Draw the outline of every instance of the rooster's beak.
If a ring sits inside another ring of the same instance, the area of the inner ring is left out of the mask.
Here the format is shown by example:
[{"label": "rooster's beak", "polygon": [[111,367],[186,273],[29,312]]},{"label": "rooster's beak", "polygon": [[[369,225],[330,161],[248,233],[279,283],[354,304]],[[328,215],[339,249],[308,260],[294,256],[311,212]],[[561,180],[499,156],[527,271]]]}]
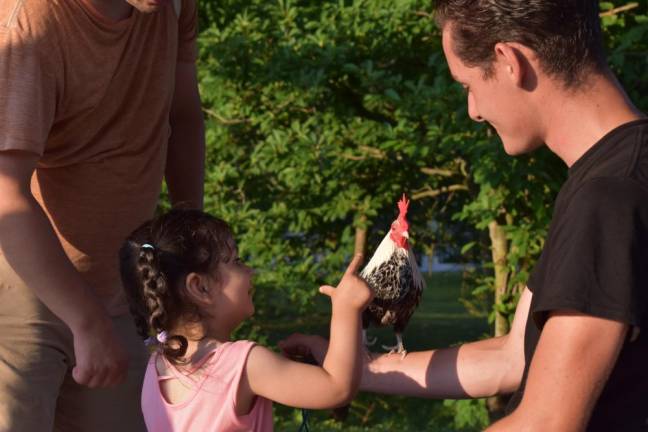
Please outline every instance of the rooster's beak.
[{"label": "rooster's beak", "polygon": [[409,239],[409,235],[407,231],[405,231],[402,233],[402,237],[405,237],[403,238]]}]

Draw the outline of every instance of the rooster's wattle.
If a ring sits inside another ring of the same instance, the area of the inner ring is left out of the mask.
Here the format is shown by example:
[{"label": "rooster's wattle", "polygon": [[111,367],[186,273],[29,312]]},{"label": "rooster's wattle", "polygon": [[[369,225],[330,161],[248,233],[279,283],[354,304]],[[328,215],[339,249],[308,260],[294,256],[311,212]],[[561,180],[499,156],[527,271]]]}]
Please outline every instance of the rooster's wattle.
[{"label": "rooster's wattle", "polygon": [[416,260],[408,244],[409,235],[406,217],[409,202],[404,195],[402,199],[398,202],[399,214],[397,219],[392,223],[390,231],[381,242],[376,251],[360,275],[376,293],[372,302],[363,313],[363,338],[366,344],[370,344],[366,336],[366,330],[370,324],[377,326],[384,326],[393,325],[397,341],[396,346],[383,348],[405,355],[406,351],[402,340],[402,334],[416,308],[420,302],[424,285],[424,281],[417,265]]}]

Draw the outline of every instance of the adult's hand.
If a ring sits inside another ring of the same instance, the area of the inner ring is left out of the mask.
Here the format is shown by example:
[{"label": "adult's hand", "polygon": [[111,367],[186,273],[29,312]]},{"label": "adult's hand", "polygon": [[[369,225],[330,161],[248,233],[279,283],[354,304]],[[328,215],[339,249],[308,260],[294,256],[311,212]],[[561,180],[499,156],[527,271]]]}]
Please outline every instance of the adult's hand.
[{"label": "adult's hand", "polygon": [[80,384],[92,388],[113,386],[123,382],[126,377],[128,366],[128,356],[116,334],[109,317],[94,318],[91,323],[72,330],[74,339],[74,349],[76,361],[72,374],[75,381]]},{"label": "adult's hand", "polygon": [[298,333],[294,333],[278,343],[279,348],[282,350],[283,354],[290,358],[301,358],[311,356],[321,365],[328,349],[328,340],[320,336],[314,335],[309,335]]}]

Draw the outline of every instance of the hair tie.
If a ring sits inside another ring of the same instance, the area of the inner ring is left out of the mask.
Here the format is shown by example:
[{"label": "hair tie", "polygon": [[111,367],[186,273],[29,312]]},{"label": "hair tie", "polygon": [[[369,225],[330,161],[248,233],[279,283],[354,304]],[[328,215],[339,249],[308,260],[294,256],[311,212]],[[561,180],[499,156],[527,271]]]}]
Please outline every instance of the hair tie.
[{"label": "hair tie", "polygon": [[156,337],[149,337],[145,339],[144,344],[147,346],[151,346],[159,343],[163,344],[167,342],[168,336],[167,332],[166,331],[162,331],[158,333],[157,333]]},{"label": "hair tie", "polygon": [[167,341],[168,335],[166,331],[161,331],[163,332],[159,332],[156,337],[157,341],[161,343],[166,343]]},{"label": "hair tie", "polygon": [[141,247],[143,249],[148,249],[146,248],[154,250],[155,249],[154,246],[148,243],[144,243],[146,244],[142,244]]}]

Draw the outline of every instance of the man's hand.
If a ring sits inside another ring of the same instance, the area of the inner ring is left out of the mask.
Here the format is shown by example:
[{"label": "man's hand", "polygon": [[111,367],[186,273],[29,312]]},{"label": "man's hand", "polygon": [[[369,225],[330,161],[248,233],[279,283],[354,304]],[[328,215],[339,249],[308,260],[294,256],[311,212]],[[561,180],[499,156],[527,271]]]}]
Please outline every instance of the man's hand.
[{"label": "man's hand", "polygon": [[76,364],[72,372],[74,380],[78,383],[92,388],[113,386],[123,382],[126,377],[128,366],[128,355],[117,337],[109,318],[95,318],[91,324],[73,331]]},{"label": "man's hand", "polygon": [[291,359],[312,356],[320,366],[322,364],[328,348],[329,341],[321,336],[313,335],[307,335],[298,333],[294,333],[278,343],[278,345],[284,355]]}]

